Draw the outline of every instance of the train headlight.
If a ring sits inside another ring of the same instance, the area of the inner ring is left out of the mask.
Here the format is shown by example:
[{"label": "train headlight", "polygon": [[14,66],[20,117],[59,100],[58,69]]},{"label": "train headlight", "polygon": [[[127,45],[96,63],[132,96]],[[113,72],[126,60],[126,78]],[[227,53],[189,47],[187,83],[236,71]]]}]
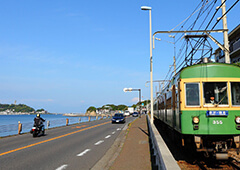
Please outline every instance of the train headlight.
[{"label": "train headlight", "polygon": [[[196,117],[192,117],[194,118],[192,119],[194,124],[198,124],[199,122],[199,117],[195,116]],[[239,120],[240,120],[240,119],[239,118]]]},{"label": "train headlight", "polygon": [[235,122],[238,124],[240,124],[240,117],[238,115],[235,119]]}]

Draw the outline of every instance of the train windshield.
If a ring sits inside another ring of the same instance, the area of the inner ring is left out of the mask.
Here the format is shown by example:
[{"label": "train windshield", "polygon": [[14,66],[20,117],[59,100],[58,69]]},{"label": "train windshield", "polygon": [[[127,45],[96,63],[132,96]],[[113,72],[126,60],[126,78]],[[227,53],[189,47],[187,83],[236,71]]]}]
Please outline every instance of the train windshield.
[{"label": "train windshield", "polygon": [[228,105],[228,99],[227,86],[227,82],[207,82],[203,83],[204,101],[205,104],[213,104],[222,105]]},{"label": "train windshield", "polygon": [[232,105],[240,105],[240,82],[231,82],[231,89],[232,101]]},{"label": "train windshield", "polygon": [[186,83],[185,87],[186,89],[186,105],[189,106],[198,106],[200,105],[199,90],[199,84],[197,83]]}]

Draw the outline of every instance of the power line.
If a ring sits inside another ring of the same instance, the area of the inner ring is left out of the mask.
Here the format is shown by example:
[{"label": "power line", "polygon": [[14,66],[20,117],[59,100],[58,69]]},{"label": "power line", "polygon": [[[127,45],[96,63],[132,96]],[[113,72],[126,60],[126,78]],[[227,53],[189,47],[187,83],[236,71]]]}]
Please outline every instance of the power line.
[{"label": "power line", "polygon": [[[226,13],[222,15],[215,24],[212,28],[212,31],[215,27],[226,14],[240,1],[238,0],[225,12]],[[223,1],[225,2],[227,0]]]},{"label": "power line", "polygon": [[[187,30],[189,29],[192,30],[196,25],[198,21],[202,16],[204,17],[203,21],[200,25],[198,29],[202,29],[201,28],[207,20],[208,16],[209,17],[213,10],[215,5],[216,5],[217,0],[212,1],[200,2],[196,8],[189,17],[188,17],[175,27],[171,30],[171,31],[175,29],[179,26],[181,25],[180,29],[178,30],[183,30],[184,25],[186,25],[186,24],[195,13],[199,11],[199,12],[194,22],[189,26]],[[206,45],[204,40],[205,39],[201,38],[200,39],[196,41],[195,45],[194,45],[192,50],[186,55],[185,56],[185,60],[183,60],[184,54],[183,55],[184,50],[182,49],[186,48],[187,50],[187,45],[188,45],[185,40],[184,42],[186,43],[183,43],[181,48],[179,49],[179,53],[175,56],[176,58],[176,63],[177,67],[176,70],[179,71],[190,57],[197,53],[198,47],[199,49],[201,45]],[[208,27],[209,27],[217,13],[222,6],[227,0],[225,0],[216,10],[213,14],[206,26],[205,29],[206,31]],[[222,16],[215,24],[212,28],[211,30],[213,30],[222,18],[240,1],[238,0],[236,0],[234,4],[228,9],[226,13],[222,15]],[[165,77],[165,79],[173,76],[173,72],[171,72],[172,68],[173,67],[170,67],[168,72]],[[202,50],[202,56],[206,56],[207,55],[211,52],[210,56],[211,54],[212,56],[212,49],[210,48],[210,50],[204,54]],[[175,43],[178,43],[181,38],[182,40],[183,34],[180,36],[179,36]],[[202,14],[207,13],[206,16]],[[210,47],[210,43],[207,41],[209,45],[209,47]],[[199,9],[199,7],[202,3],[202,5]],[[195,59],[198,61],[201,59]],[[189,41],[192,43],[193,40]],[[185,53],[188,52],[186,49]],[[177,34],[176,32],[176,34],[175,37]]]}]

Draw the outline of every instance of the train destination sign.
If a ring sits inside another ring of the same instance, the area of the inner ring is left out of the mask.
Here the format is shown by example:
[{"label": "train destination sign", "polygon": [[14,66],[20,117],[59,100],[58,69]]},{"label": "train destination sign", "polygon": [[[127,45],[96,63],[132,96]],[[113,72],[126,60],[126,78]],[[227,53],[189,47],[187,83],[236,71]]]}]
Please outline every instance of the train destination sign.
[{"label": "train destination sign", "polygon": [[207,111],[206,114],[208,116],[228,116],[228,111]]}]

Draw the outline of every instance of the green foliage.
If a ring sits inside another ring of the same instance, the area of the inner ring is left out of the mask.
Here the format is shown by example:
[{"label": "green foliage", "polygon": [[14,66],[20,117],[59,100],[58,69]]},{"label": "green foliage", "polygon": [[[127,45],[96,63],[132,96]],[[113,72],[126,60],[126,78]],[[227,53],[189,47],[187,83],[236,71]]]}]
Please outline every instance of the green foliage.
[{"label": "green foliage", "polygon": [[145,106],[150,103],[150,100],[145,100],[141,102],[136,103],[138,104],[133,104],[132,107],[136,108],[138,106],[142,106],[142,102],[144,107]]},{"label": "green foliage", "polygon": [[128,107],[125,105],[117,105],[117,106],[113,104],[108,104],[106,105],[105,105],[101,107],[97,108],[98,109],[102,109],[115,110],[113,111],[118,110],[127,110]]},{"label": "green foliage", "polygon": [[146,100],[143,102],[144,104],[145,107],[148,103],[149,105],[151,101],[150,100]]},{"label": "green foliage", "polygon": [[131,106],[135,109],[137,106],[138,105],[134,104]]},{"label": "green foliage", "polygon": [[234,63],[235,65],[240,66],[240,62],[236,63]]},{"label": "green foliage", "polygon": [[40,109],[36,110],[36,112],[41,112],[46,110],[43,109]]},{"label": "green foliage", "polygon": [[10,110],[14,111],[13,110],[16,112],[31,112],[35,111],[34,109],[26,105],[22,104],[15,105],[13,104],[8,105],[10,104],[0,104],[0,111]]},{"label": "green foliage", "polygon": [[109,104],[102,106],[102,110],[103,109],[115,110],[116,108],[116,106],[112,104]]},{"label": "green foliage", "polygon": [[94,106],[90,106],[87,110],[88,111],[93,112],[91,111],[96,111],[96,108]]},{"label": "green foliage", "polygon": [[129,108],[125,105],[118,105],[117,107],[118,109],[116,110],[127,110]]},{"label": "green foliage", "polygon": [[[98,110],[102,109],[102,110],[104,109],[116,111],[117,110],[123,110],[123,111],[128,109],[128,106],[126,105],[120,104],[122,105],[107,104],[105,105],[101,106],[103,107],[96,108],[92,106],[87,109],[87,111],[96,111],[96,109],[100,109]],[[142,105],[143,102],[145,107],[149,102],[150,104],[150,100],[146,100],[144,101],[136,103],[138,104],[133,104],[132,107],[136,108],[137,106]]]}]

